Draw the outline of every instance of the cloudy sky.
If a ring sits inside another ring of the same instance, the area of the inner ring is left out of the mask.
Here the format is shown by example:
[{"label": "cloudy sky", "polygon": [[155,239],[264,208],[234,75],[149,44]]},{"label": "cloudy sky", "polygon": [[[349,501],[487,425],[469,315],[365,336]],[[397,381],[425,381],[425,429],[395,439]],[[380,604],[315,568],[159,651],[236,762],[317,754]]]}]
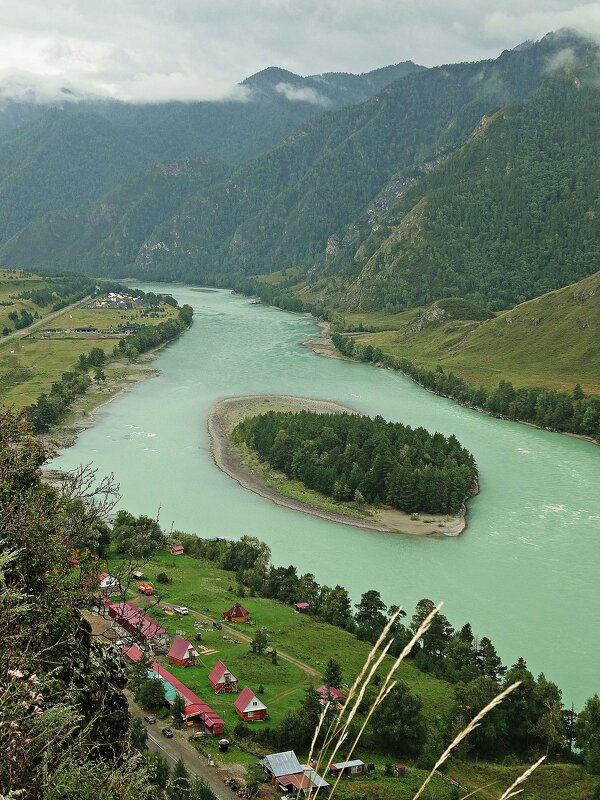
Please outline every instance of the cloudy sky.
[{"label": "cloudy sky", "polygon": [[39,99],[49,98],[64,86],[78,93],[116,97],[131,101],[211,99],[231,96],[237,81],[267,66],[277,65],[305,75],[329,71],[361,72],[408,59],[427,65],[490,57],[527,39],[536,38],[561,27],[574,27],[600,36],[600,4],[556,0],[291,0],[0,0],[0,93],[14,97],[34,89]]}]

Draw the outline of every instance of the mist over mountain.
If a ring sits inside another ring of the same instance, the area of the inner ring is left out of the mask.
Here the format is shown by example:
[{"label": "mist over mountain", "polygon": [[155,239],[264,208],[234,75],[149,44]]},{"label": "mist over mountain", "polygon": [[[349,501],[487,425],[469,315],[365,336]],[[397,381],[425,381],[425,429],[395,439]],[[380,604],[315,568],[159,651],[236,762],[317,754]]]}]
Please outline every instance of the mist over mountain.
[{"label": "mist over mountain", "polygon": [[[586,198],[593,194],[597,174],[591,163],[596,140],[593,125],[598,89],[592,77],[598,62],[598,45],[570,31],[561,31],[502,53],[497,59],[422,69],[406,64],[361,76],[330,74],[304,78],[274,67],[246,79],[252,95],[286,107],[319,109],[316,114],[273,148],[236,166],[184,160],[138,170],[103,192],[91,180],[75,209],[71,195],[46,197],[42,215],[15,232],[20,220],[4,211],[6,239],[0,253],[1,263],[84,269],[95,274],[132,274],[151,279],[180,279],[227,284],[241,277],[293,267],[311,297],[360,308],[405,307],[452,295],[468,296],[493,308],[506,307],[590,274],[597,269],[595,239],[587,233],[593,211]],[[118,105],[121,121],[103,121],[115,134],[121,159],[115,159],[115,173],[128,160],[134,170],[157,145],[159,125],[153,128],[154,145],[148,147],[122,123],[137,111]],[[383,83],[385,87],[364,102],[333,110],[334,97],[370,93]],[[168,107],[138,108],[137,112],[168,121]],[[560,263],[552,262],[552,236],[563,231]],[[517,235],[519,218],[536,235]],[[20,217],[36,217],[33,204]],[[25,128],[15,141],[27,141]],[[185,149],[175,138],[171,149]],[[18,189],[24,195],[25,174]]]}]

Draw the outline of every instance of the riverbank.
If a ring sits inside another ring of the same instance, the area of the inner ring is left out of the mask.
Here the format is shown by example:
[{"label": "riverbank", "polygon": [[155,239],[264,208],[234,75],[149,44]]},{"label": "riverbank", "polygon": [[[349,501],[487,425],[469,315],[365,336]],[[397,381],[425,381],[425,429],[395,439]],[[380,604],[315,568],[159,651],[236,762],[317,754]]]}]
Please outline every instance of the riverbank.
[{"label": "riverbank", "polygon": [[40,437],[58,450],[73,446],[81,433],[91,427],[96,421],[98,413],[101,409],[130,390],[138,384],[160,374],[151,364],[165,344],[162,345],[140,356],[138,362],[132,363],[122,360],[111,362],[104,368],[106,380],[102,385],[93,384],[86,393],[75,400],[67,414],[46,434]]},{"label": "riverbank", "polygon": [[[373,365],[401,373],[426,391],[436,396],[442,397],[458,404],[463,407],[494,418],[518,423],[535,429],[558,434],[586,442],[598,446],[600,442],[587,435],[543,427],[533,422],[499,414],[493,413],[484,408],[460,401],[456,397],[440,392],[421,383],[411,374],[393,366],[385,361],[371,362]],[[330,358],[339,359],[360,363],[367,363],[358,358],[349,356],[339,351],[329,335],[330,324],[322,320],[314,319],[321,330],[321,336],[306,340],[302,344],[318,355]],[[363,333],[347,333],[345,337],[356,337],[364,335]]]},{"label": "riverbank", "polygon": [[320,413],[360,413],[349,406],[329,401],[287,396],[264,395],[228,398],[218,403],[209,411],[207,425],[211,440],[211,452],[216,465],[245,488],[279,505],[328,520],[365,529],[416,536],[458,536],[466,527],[465,517],[434,514],[422,514],[417,518],[392,508],[380,508],[368,507],[359,510],[348,503],[339,503],[308,489],[298,482],[288,480],[283,476],[260,463],[257,457],[246,449],[239,448],[232,443],[230,433],[244,418],[269,411],[294,411],[305,410]]}]

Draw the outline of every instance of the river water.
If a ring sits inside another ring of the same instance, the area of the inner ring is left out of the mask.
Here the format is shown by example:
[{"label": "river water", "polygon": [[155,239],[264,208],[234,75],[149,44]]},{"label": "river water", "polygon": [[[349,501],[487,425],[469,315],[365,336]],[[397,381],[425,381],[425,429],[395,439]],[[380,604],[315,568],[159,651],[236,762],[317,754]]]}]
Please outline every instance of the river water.
[{"label": "river water", "polygon": [[[121,487],[122,506],[137,514],[159,514],[163,526],[197,533],[203,537],[253,535],[269,543],[275,565],[295,564],[300,572],[311,571],[321,583],[345,585],[355,599],[371,587],[379,590],[387,603],[400,603],[411,614],[418,599],[445,600],[445,613],[455,626],[470,621],[477,636],[489,635],[505,662],[511,665],[521,654],[536,674],[542,671],[562,688],[564,701],[579,706],[592,693],[600,690],[600,449],[586,442],[487,417],[427,392],[400,375],[366,365],[320,357],[301,345],[318,331],[312,319],[253,304],[246,298],[223,291],[199,291],[178,286],[152,285],[143,288],[169,292],[195,308],[194,324],[188,333],[162,351],[155,363],[162,374],[141,384],[100,410],[96,424],[81,435],[76,445],[62,453],[51,466],[64,469],[92,461],[101,474],[113,472]],[[457,436],[474,455],[480,468],[481,493],[469,503],[468,529],[457,539],[425,539],[361,530],[285,509],[244,489],[217,468],[211,459],[206,422],[208,409],[223,397],[258,393],[292,394],[347,403],[366,413]]]}]

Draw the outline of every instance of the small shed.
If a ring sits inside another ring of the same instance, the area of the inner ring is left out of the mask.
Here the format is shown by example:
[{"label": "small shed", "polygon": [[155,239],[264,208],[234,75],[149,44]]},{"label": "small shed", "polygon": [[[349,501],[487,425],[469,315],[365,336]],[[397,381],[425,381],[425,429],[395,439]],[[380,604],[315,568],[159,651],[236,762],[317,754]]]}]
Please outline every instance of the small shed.
[{"label": "small shed", "polygon": [[190,642],[178,636],[174,640],[168,652],[168,656],[170,664],[176,664],[182,667],[195,666],[199,654]]},{"label": "small shed", "polygon": [[132,576],[132,577],[137,580],[141,580],[144,576],[144,574],[142,570],[137,569],[131,572]]},{"label": "small shed", "polygon": [[222,614],[223,619],[228,622],[248,622],[250,614],[239,602],[234,604],[231,608]]},{"label": "small shed", "polygon": [[306,613],[311,605],[307,602],[298,602],[294,604],[294,608],[296,612],[301,613]]},{"label": "small shed", "polygon": [[363,761],[356,759],[356,760],[334,763],[330,765],[329,770],[332,775],[336,776],[341,775],[345,777],[349,777],[361,775],[366,771],[366,766]]},{"label": "small shed", "polygon": [[267,718],[268,714],[267,706],[259,699],[256,696],[249,687],[245,687],[236,700],[234,705],[237,714],[245,721],[250,721],[263,720]]},{"label": "small shed", "polygon": [[142,650],[135,645],[133,644],[128,646],[126,645],[122,646],[122,652],[125,658],[132,663],[138,663],[144,658],[144,654]]},{"label": "small shed", "polygon": [[184,554],[184,549],[183,545],[179,544],[178,544],[170,546],[170,551],[171,555],[180,555]]},{"label": "small shed", "polygon": [[209,675],[209,682],[216,693],[226,693],[237,692],[237,679],[227,668],[223,662],[219,660]]},{"label": "small shed", "polygon": [[406,773],[406,768],[403,764],[399,763],[395,764],[393,770],[394,776],[399,777],[403,777]]}]

